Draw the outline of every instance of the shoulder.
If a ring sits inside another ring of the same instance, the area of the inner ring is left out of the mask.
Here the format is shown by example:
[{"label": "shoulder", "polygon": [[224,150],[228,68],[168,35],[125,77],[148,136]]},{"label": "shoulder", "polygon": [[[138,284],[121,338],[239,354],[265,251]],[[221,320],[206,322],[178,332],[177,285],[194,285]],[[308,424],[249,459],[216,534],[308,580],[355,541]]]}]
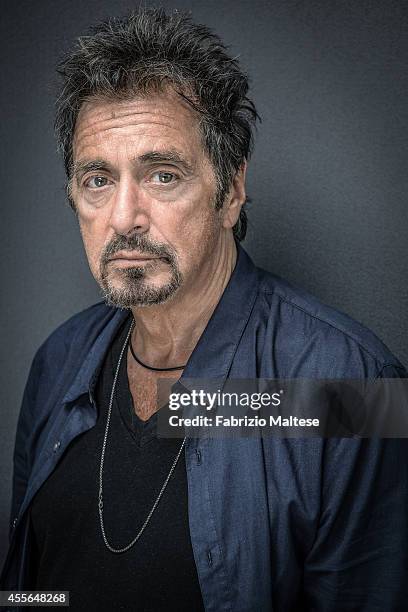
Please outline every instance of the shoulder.
[{"label": "shoulder", "polygon": [[75,314],[56,328],[46,339],[39,348],[33,362],[42,362],[46,361],[52,364],[61,361],[70,353],[74,351],[81,353],[89,349],[103,330],[117,313],[117,309],[108,306],[103,302],[99,302]]},{"label": "shoulder", "polygon": [[62,398],[75,382],[73,393],[79,392],[86,387],[92,374],[99,365],[111,336],[115,331],[116,327],[127,315],[124,311],[106,306],[102,301],[74,315],[55,329],[42,344],[36,353],[30,369],[24,392],[21,412],[23,416],[30,413],[35,413],[36,419],[40,419],[45,415],[49,415],[55,407],[60,405]]},{"label": "shoulder", "polygon": [[[313,374],[336,378],[345,376],[366,377],[383,375],[394,369],[404,374],[404,367],[383,342],[369,329],[346,314],[325,304],[306,291],[293,285],[280,277],[258,268],[259,282],[259,297],[268,310],[268,325],[273,328],[276,341],[285,353],[289,353],[293,359],[301,357],[310,366],[321,369]],[[298,370],[297,375],[302,375]]]}]

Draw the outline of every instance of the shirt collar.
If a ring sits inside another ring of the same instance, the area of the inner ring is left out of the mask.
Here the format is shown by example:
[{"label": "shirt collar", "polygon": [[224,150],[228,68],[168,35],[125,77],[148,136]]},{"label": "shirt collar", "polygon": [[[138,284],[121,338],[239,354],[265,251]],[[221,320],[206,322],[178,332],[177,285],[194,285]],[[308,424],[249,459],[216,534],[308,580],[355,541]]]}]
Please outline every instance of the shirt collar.
[{"label": "shirt collar", "polygon": [[[228,283],[207,325],[190,357],[181,377],[180,382],[184,379],[199,378],[217,379],[221,381],[225,381],[231,366],[236,350],[249,318],[257,296],[258,280],[257,269],[249,256],[241,245],[237,242],[237,261]],[[129,311],[116,309],[110,315],[110,319],[94,343],[76,377],[66,393],[63,402],[67,403],[75,400],[81,395],[88,393],[92,396],[96,381],[105,356],[120,326],[129,315]]]},{"label": "shirt collar", "polygon": [[183,372],[181,382],[185,378],[215,378],[225,380],[229,371],[240,340],[248,321],[257,296],[258,280],[257,269],[244,249],[237,242],[237,262],[227,285]]}]

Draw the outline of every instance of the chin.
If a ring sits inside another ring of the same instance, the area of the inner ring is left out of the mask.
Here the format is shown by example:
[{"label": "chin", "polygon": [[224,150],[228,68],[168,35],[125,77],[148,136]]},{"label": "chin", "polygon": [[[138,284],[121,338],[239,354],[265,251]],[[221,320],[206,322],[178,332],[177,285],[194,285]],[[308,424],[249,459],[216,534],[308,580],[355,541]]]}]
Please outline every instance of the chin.
[{"label": "chin", "polygon": [[[108,277],[100,282],[100,284],[105,302],[109,305],[125,309],[129,309],[133,307],[145,307],[162,304],[174,297],[182,283],[181,277],[177,276],[160,282],[155,278],[156,282],[150,282],[142,276],[134,273],[135,268],[126,269],[126,280]],[[129,278],[129,271],[131,278]]]}]

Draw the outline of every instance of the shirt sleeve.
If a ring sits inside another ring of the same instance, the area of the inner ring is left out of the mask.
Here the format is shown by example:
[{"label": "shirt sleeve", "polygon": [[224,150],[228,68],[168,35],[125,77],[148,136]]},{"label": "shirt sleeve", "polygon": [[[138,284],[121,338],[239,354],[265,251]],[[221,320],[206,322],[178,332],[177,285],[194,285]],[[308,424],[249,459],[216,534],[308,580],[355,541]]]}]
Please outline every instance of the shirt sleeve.
[{"label": "shirt sleeve", "polygon": [[[382,439],[376,438],[368,439],[332,438],[325,441],[322,484],[322,501],[319,525],[314,543],[306,559],[304,570],[304,597],[307,610],[330,612],[397,612],[406,608],[408,593],[408,438]],[[407,377],[407,373],[402,368],[386,365],[379,371],[378,378]],[[407,397],[401,405],[401,410],[408,410]]]},{"label": "shirt sleeve", "polygon": [[30,437],[33,432],[33,415],[35,411],[35,404],[41,372],[41,358],[40,353],[37,353],[31,366],[27,382],[25,388],[22,403],[18,420],[15,441],[13,460],[12,497],[10,519],[10,528],[9,535],[11,536],[15,521],[17,520],[18,512],[24,498],[31,469],[30,452]]}]

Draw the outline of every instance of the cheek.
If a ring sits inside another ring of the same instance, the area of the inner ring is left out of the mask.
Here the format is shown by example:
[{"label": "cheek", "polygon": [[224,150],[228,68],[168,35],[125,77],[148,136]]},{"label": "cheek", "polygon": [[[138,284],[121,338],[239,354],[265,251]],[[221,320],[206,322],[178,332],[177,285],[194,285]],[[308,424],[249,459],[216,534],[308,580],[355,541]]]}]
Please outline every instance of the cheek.
[{"label": "cheek", "polygon": [[212,208],[208,208],[200,211],[200,213],[195,212],[184,217],[177,227],[176,241],[175,245],[181,260],[185,260],[189,267],[195,261],[198,266],[203,257],[213,250],[215,244],[219,236],[221,226],[219,213]]},{"label": "cheek", "polygon": [[173,246],[181,257],[184,252],[200,247],[203,241],[210,233],[214,232],[214,228],[218,219],[216,211],[210,201],[211,194],[198,189],[186,197],[168,205],[168,207],[158,206],[152,206],[151,226],[150,231],[152,238],[165,242]]},{"label": "cheek", "polygon": [[96,223],[82,220],[79,223],[82,238],[85,250],[91,270],[94,274],[99,272],[99,266],[100,256],[105,243],[103,236],[104,236],[103,231],[99,229]]}]

